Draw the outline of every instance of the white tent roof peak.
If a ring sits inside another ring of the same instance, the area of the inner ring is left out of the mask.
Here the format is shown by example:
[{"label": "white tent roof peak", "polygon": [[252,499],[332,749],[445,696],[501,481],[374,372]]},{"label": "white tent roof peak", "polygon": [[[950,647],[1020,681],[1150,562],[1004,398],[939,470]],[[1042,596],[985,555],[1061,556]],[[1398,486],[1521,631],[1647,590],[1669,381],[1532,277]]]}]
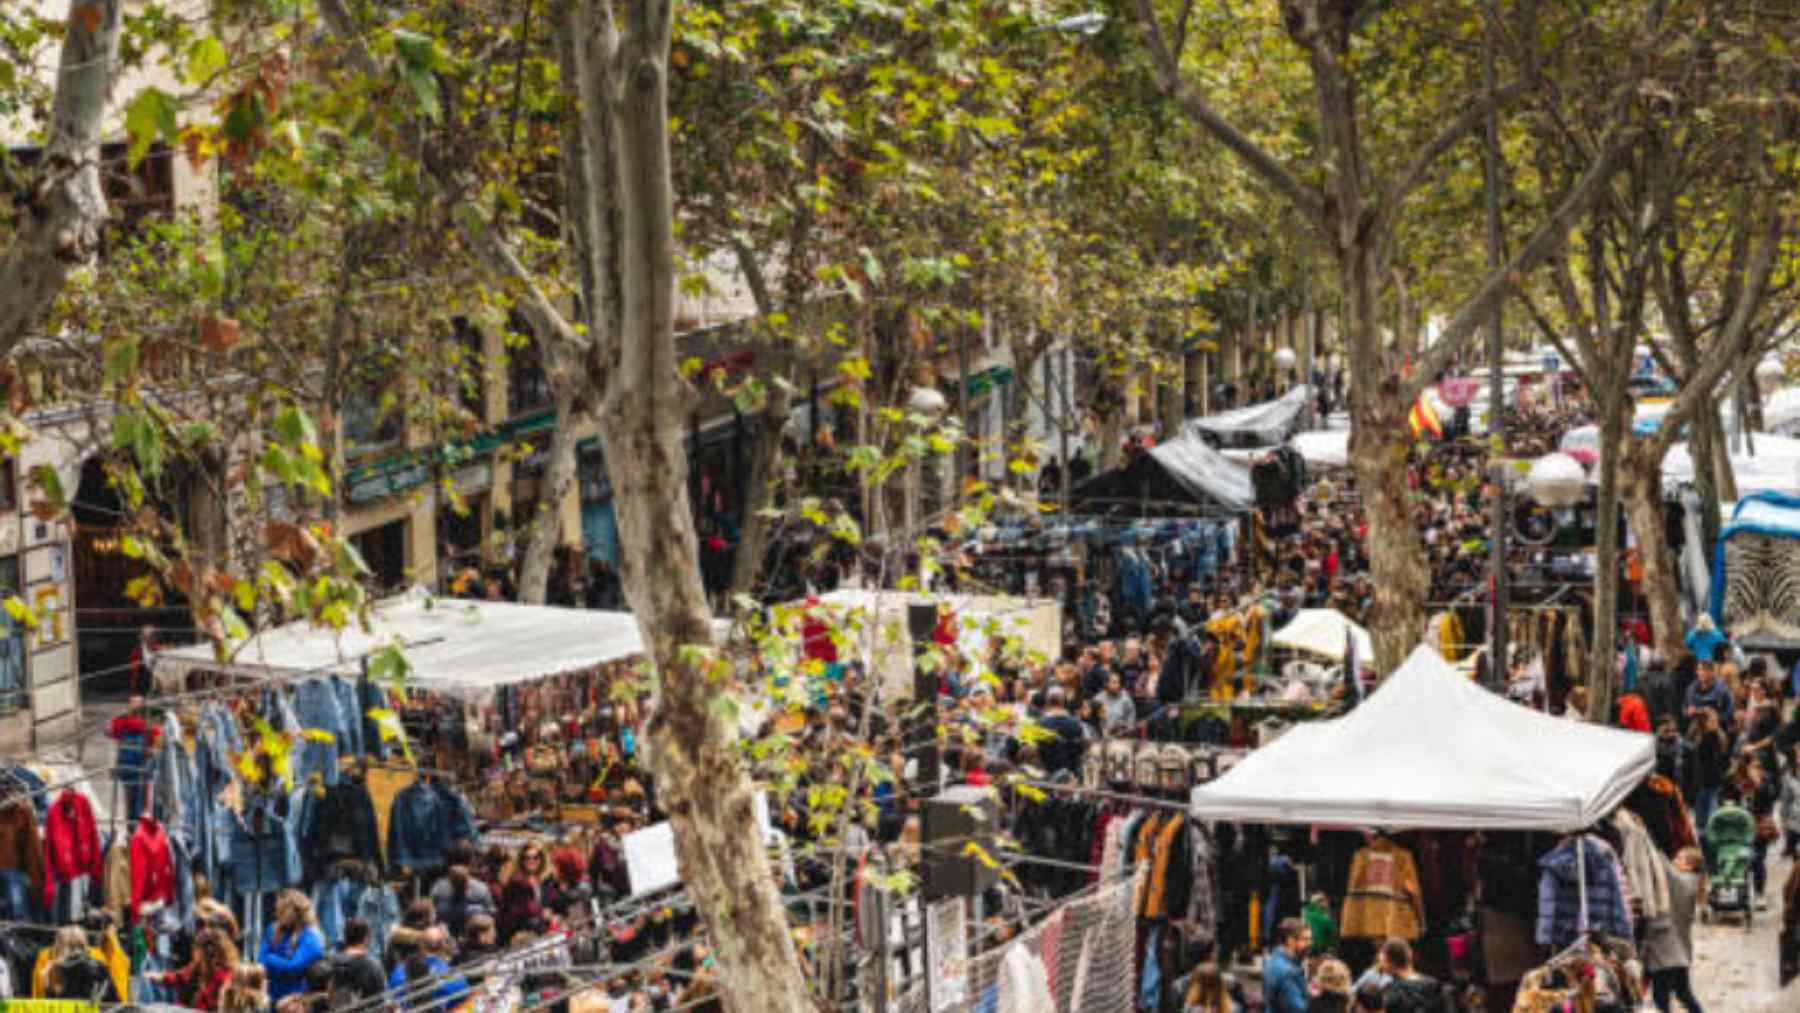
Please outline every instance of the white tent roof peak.
[{"label": "white tent roof peak", "polygon": [[1298,726],[1272,744],[1249,755],[1221,779],[1193,789],[1190,809],[1196,817],[1270,823],[1328,824],[1385,828],[1578,830],[1593,823],[1614,809],[1654,766],[1654,743],[1651,736],[1551,717],[1510,702],[1468,681],[1431,648],[1421,646],[1361,705],[1345,717]]}]

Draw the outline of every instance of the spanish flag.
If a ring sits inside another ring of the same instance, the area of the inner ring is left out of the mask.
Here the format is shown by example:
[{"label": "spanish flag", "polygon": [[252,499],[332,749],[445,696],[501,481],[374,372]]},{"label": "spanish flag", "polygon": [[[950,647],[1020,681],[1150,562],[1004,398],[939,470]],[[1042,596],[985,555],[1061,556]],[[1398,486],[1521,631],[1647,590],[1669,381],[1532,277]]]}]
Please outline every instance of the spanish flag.
[{"label": "spanish flag", "polygon": [[1433,439],[1443,439],[1444,432],[1438,415],[1422,392],[1410,410],[1408,417],[1408,422],[1415,440],[1424,438],[1428,433]]}]

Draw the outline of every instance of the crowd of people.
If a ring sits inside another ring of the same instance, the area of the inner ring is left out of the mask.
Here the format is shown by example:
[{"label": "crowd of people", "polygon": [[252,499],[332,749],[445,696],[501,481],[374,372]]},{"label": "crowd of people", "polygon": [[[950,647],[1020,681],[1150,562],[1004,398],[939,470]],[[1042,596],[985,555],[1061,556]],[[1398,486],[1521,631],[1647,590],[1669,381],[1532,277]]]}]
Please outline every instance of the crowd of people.
[{"label": "crowd of people", "polygon": [[[950,782],[998,789],[1006,829],[1023,858],[1062,862],[1064,869],[1021,874],[1022,890],[1052,902],[1092,882],[1067,870],[1096,863],[1107,819],[1160,804],[1178,810],[1186,788],[1260,745],[1269,729],[1352,711],[1372,685],[1374,658],[1347,656],[1343,672],[1270,642],[1302,609],[1335,609],[1353,623],[1366,623],[1374,595],[1366,555],[1367,524],[1352,481],[1333,474],[1305,484],[1292,501],[1205,529],[1145,526],[1092,535],[1082,567],[1047,573],[1040,586],[1064,602],[1061,653],[1033,658],[993,641],[986,652],[947,651],[936,671],[937,741],[921,742],[916,724],[871,703],[874,674],[808,617],[800,666],[774,681],[801,687],[802,705],[739,714],[746,736],[781,738],[811,763],[772,815],[788,842],[820,849],[782,874],[796,892],[830,886],[855,899],[878,870],[922,868],[925,799]],[[709,1009],[719,1004],[705,937],[690,907],[616,913],[631,893],[620,851],[623,835],[656,815],[653,787],[637,772],[639,806],[591,837],[548,831],[515,848],[457,840],[393,923],[338,915],[321,924],[313,895],[282,891],[253,954],[229,909],[205,900],[176,960],[151,980],[185,1006],[203,1010],[354,1010],[388,1005],[457,1007],[498,977],[551,996],[571,964],[621,968],[600,986],[613,1010]],[[1687,834],[1631,861],[1653,864],[1654,905],[1635,895],[1621,921],[1647,996],[1661,1009],[1702,1007],[1691,980],[1692,928],[1719,858],[1707,826],[1721,808],[1742,809],[1754,823],[1746,876],[1752,913],[1781,904],[1791,939],[1800,939],[1800,877],[1774,883],[1774,856],[1800,852],[1800,669],[1783,674],[1770,657],[1746,657],[1702,616],[1678,659],[1654,659],[1644,622],[1625,620],[1610,723],[1655,737],[1656,770],[1690,814]],[[1249,827],[1212,830],[1175,859],[1157,850],[1169,836],[1139,844],[1134,860],[1160,871],[1193,860],[1192,904],[1200,905],[1199,849],[1212,854],[1219,932],[1140,933],[1138,964],[1158,963],[1155,976],[1131,970],[1137,1009],[1192,1013],[1482,1009],[1485,994],[1442,927],[1419,915],[1412,932],[1339,931],[1358,886],[1342,866],[1370,840],[1307,841]],[[1515,644],[1503,672],[1490,673],[1480,645],[1490,499],[1477,464],[1448,448],[1422,457],[1410,474],[1432,577],[1433,624],[1418,633],[1450,658],[1475,656],[1474,678],[1504,684],[1519,704],[1587,721],[1583,639],[1597,618],[1575,606]],[[615,580],[588,567],[584,552],[563,550],[552,578],[552,603],[617,606]],[[816,799],[849,781],[840,757],[854,750],[885,759],[893,778],[862,778],[843,818],[822,819]],[[51,960],[57,995],[95,982],[86,941],[71,936]],[[1008,891],[994,891],[985,905],[989,945],[1017,936],[1031,921]],[[451,593],[508,598],[508,570],[490,567],[451,574]],[[122,749],[145,754],[156,744],[154,726],[129,721],[116,728]],[[1516,864],[1551,863],[1542,841],[1506,841]],[[1077,787],[1112,788],[1125,811],[1078,803]],[[1467,902],[1459,887],[1435,882],[1424,900],[1448,909]],[[1475,846],[1457,839],[1408,841],[1423,855]],[[1307,897],[1292,876],[1301,861],[1325,870]],[[1171,919],[1140,902],[1140,929],[1169,927]],[[752,654],[742,675],[762,677],[770,659]],[[837,877],[848,856],[857,873]]]},{"label": "crowd of people", "polygon": [[[670,1009],[718,1010],[717,983],[694,916],[659,907],[597,929],[594,900],[620,897],[625,887],[617,837],[604,834],[590,853],[533,841],[511,851],[495,845],[481,852],[463,840],[452,845],[449,865],[425,895],[409,902],[393,925],[373,926],[362,917],[350,917],[328,934],[306,892],[288,889],[275,896],[273,917],[254,953],[239,952],[240,923],[228,906],[202,896],[196,905],[193,932],[175,939],[175,969],[143,975],[182,1008],[225,1013],[316,1013],[407,1008],[448,1010],[464,1006],[488,978],[510,979],[516,989],[512,1000],[565,1006],[571,994],[588,991],[623,1013]],[[46,962],[46,981],[38,993],[47,998],[119,995],[106,981],[105,955],[90,948],[82,927],[62,928]],[[599,965],[605,959],[620,969],[599,983],[578,982],[570,967]]]}]

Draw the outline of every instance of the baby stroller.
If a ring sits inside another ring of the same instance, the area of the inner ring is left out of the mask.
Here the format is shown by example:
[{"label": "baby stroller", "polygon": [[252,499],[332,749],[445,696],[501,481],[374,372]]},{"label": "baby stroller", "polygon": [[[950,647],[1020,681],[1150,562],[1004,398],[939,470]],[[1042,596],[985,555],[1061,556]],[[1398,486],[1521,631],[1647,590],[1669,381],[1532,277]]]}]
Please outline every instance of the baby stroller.
[{"label": "baby stroller", "polygon": [[1751,870],[1756,829],[1755,821],[1749,811],[1736,805],[1722,805],[1709,818],[1705,831],[1707,849],[1711,857],[1707,906],[1709,912],[1742,912],[1747,930],[1751,927],[1754,917],[1754,900],[1751,887]]}]

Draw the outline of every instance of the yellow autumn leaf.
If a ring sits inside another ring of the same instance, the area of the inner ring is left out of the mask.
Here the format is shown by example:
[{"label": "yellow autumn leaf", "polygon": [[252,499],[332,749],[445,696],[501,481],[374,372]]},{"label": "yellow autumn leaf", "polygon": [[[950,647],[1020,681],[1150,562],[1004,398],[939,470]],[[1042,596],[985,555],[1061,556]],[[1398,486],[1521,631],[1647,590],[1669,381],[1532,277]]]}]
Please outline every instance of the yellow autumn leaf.
[{"label": "yellow autumn leaf", "polygon": [[377,708],[368,711],[368,717],[375,722],[382,740],[386,742],[398,742],[407,763],[414,764],[414,758],[402,724],[399,715],[391,709]]}]

